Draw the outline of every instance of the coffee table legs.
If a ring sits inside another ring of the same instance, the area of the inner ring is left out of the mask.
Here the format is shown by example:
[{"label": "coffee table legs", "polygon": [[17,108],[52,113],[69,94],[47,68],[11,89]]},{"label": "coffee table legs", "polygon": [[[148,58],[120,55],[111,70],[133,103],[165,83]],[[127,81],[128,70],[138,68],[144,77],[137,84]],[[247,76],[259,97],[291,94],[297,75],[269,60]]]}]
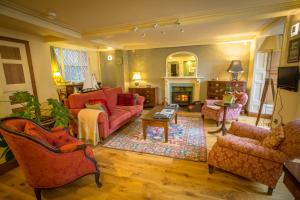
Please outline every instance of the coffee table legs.
[{"label": "coffee table legs", "polygon": [[144,140],[146,140],[147,134],[146,129],[147,131],[147,125],[146,121],[142,120],[143,136]]},{"label": "coffee table legs", "polygon": [[[169,123],[167,122],[159,122],[151,123],[151,121],[143,120],[142,120],[143,136],[144,140],[146,140],[147,136],[147,127],[149,126],[153,126],[160,127],[164,128],[165,141],[166,143],[168,142],[168,138],[169,126],[168,128]],[[177,119],[175,122],[177,123]]]}]

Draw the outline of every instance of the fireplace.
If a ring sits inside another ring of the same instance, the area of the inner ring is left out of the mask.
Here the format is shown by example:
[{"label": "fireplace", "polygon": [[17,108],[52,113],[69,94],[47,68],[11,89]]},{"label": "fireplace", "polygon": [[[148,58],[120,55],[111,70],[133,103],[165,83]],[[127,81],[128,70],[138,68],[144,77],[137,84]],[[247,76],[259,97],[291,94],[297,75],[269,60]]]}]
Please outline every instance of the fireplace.
[{"label": "fireplace", "polygon": [[185,86],[172,86],[172,103],[179,104],[181,106],[186,106],[190,104],[192,100],[193,91],[193,87]]}]

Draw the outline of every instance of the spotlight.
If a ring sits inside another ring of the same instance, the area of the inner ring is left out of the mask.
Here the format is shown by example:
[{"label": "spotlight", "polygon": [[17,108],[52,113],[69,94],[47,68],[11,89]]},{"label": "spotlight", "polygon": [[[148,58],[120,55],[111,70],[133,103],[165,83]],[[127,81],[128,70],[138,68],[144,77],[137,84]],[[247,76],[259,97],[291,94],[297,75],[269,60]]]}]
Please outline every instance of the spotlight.
[{"label": "spotlight", "polygon": [[146,33],[142,33],[141,36],[142,38],[146,37]]},{"label": "spotlight", "polygon": [[156,29],[160,26],[158,24],[154,24],[153,27],[155,29]]},{"label": "spotlight", "polygon": [[184,31],[184,29],[182,28],[180,28],[180,32],[183,33]]},{"label": "spotlight", "polygon": [[161,34],[164,35],[167,33],[165,31],[161,31]]},{"label": "spotlight", "polygon": [[136,25],[133,29],[134,32],[137,32],[139,29]]}]

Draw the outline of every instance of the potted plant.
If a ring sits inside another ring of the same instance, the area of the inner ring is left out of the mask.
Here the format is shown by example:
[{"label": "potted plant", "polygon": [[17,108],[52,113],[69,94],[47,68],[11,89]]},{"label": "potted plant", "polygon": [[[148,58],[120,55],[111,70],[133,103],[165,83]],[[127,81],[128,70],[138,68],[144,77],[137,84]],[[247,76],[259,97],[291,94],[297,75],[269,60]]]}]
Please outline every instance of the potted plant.
[{"label": "potted plant", "polygon": [[[11,97],[11,101],[15,104],[21,104],[21,109],[17,112],[11,114],[11,116],[22,117],[33,120],[38,123],[49,128],[61,126],[68,128],[70,119],[72,117],[68,110],[62,103],[55,99],[51,98],[47,99],[47,105],[42,106],[39,102],[37,98],[28,92],[26,91],[19,91],[14,93]],[[0,147],[5,149],[0,156],[1,160],[4,156],[6,161],[11,161],[14,157],[12,153],[4,139],[0,133]]]}]

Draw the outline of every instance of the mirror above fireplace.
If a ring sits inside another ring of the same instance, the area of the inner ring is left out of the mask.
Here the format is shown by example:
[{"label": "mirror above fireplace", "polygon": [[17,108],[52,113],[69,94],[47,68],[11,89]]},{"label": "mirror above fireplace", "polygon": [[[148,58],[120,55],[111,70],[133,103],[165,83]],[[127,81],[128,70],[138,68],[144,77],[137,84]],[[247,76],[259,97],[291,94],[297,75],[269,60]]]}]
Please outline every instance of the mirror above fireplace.
[{"label": "mirror above fireplace", "polygon": [[198,60],[196,55],[192,53],[188,52],[176,52],[169,55],[166,60],[166,77],[197,77],[197,72]]}]

